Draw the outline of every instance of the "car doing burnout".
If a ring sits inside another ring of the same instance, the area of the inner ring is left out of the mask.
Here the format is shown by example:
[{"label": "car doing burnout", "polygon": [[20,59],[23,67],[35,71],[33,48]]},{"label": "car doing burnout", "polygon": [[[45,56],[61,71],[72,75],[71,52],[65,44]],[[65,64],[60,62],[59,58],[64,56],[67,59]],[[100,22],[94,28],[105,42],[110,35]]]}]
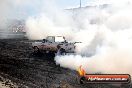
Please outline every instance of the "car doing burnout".
[{"label": "car doing burnout", "polygon": [[49,36],[47,37],[46,38],[46,39],[41,40],[43,41],[37,41],[33,43],[32,42],[32,46],[34,50],[34,52],[38,52],[51,53],[52,52],[53,53],[57,53],[59,50],[60,54],[62,54],[66,53],[64,54],[69,53],[75,53],[75,46],[76,48],[75,43],[76,43],[78,42],[70,43],[65,40],[65,37],[61,36]]}]

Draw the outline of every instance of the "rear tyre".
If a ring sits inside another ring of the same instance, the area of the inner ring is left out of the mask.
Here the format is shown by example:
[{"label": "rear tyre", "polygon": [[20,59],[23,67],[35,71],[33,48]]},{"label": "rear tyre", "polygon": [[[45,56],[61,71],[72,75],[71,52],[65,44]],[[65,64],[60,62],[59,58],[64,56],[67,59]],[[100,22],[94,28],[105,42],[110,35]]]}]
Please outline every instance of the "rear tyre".
[{"label": "rear tyre", "polygon": [[66,55],[66,53],[65,49],[61,48],[60,51],[61,56],[62,55]]},{"label": "rear tyre", "polygon": [[39,48],[36,46],[34,46],[34,53],[39,53]]}]

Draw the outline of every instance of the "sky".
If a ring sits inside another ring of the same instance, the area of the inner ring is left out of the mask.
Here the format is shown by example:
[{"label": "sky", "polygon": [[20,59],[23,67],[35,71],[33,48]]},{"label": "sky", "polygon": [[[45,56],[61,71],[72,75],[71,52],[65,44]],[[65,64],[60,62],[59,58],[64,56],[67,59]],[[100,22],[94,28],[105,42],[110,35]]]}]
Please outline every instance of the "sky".
[{"label": "sky", "polygon": [[[1,7],[1,13],[8,14],[8,16],[7,16],[9,19],[13,17],[15,19],[21,19],[25,18],[25,19],[30,16],[34,16],[41,13],[43,8],[48,7],[43,4],[47,1],[49,2],[47,3],[51,4],[51,5],[50,7],[50,4],[49,7],[50,8],[53,8],[51,7],[53,2],[57,7],[58,8],[63,9],[61,10],[65,9],[76,8],[80,7],[80,0],[26,0],[27,1],[19,0],[14,0],[14,2],[13,2],[9,0],[3,0],[5,1],[1,2],[0,9]],[[84,7],[88,5],[91,1],[95,1],[93,0],[81,0],[82,4],[82,7]],[[9,13],[5,12],[6,11],[2,9],[5,8],[7,9],[8,8]],[[3,16],[5,16],[4,14]]]},{"label": "sky", "polygon": [[[56,0],[57,5],[62,8],[64,9],[71,8],[79,7],[80,5],[80,0]],[[87,4],[93,0],[81,0],[82,4],[82,8],[83,7],[87,5],[89,5]]]},{"label": "sky", "polygon": [[[53,0],[55,4],[56,4],[58,8],[63,9],[77,8],[80,7],[80,0]],[[37,15],[35,14],[39,13],[39,11],[41,10],[37,9],[43,7],[43,4],[40,2],[44,0],[38,0],[38,3],[37,1],[35,5],[38,5],[36,6],[33,5],[25,7],[25,9],[24,10],[28,13],[24,13],[27,14],[30,15],[28,14],[33,15]],[[90,2],[95,0],[81,0],[82,6],[83,7],[87,6],[89,3]],[[22,8],[18,9],[18,12],[22,10],[20,9]],[[51,1],[51,3],[52,3],[52,2]],[[37,7],[37,8],[36,9],[36,7]],[[23,11],[23,12],[24,12],[25,11]],[[20,12],[20,14],[21,14],[21,13]]]}]

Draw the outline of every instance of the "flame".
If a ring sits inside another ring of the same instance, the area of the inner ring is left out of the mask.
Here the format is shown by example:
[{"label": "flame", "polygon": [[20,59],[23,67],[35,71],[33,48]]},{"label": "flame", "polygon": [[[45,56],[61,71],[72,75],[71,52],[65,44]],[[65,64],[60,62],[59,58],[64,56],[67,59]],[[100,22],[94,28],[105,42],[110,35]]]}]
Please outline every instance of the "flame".
[{"label": "flame", "polygon": [[80,66],[79,67],[78,71],[80,76],[85,76],[86,72],[85,71],[82,67],[82,65]]}]

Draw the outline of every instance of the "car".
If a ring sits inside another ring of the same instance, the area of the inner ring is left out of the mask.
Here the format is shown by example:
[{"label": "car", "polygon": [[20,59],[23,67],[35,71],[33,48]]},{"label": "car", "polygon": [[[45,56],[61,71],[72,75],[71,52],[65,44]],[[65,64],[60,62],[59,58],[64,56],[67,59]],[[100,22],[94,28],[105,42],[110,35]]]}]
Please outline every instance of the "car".
[{"label": "car", "polygon": [[34,50],[34,52],[38,52],[36,53],[40,52],[47,53],[53,53],[59,55],[63,55],[69,53],[75,53],[75,47],[76,49],[75,43],[80,43],[78,42],[72,42],[74,43],[70,42],[67,42],[64,36],[47,36],[46,39],[45,39],[38,41],[32,43],[32,46]]}]

